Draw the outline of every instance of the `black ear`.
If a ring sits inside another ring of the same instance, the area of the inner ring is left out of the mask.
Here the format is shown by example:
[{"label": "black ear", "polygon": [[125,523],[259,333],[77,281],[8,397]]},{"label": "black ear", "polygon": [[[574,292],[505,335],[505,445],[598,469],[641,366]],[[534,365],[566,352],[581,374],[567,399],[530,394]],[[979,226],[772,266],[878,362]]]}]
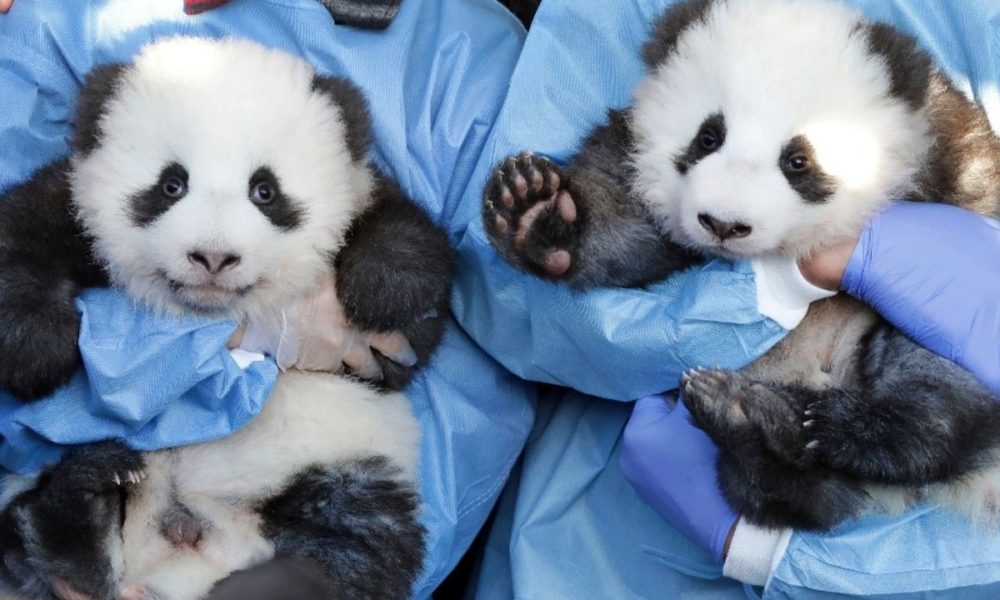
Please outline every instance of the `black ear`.
[{"label": "black ear", "polygon": [[364,160],[373,142],[370,113],[367,101],[360,89],[347,79],[341,77],[316,75],[313,80],[312,89],[328,97],[332,103],[340,109],[342,118],[346,126],[347,136],[346,142],[353,160],[359,162]]},{"label": "black ear", "polygon": [[114,94],[128,66],[121,63],[112,63],[99,66],[94,69],[86,76],[80,92],[75,119],[75,130],[72,142],[74,152],[81,155],[87,155],[97,147],[102,133],[100,129],[100,118],[104,114],[107,102]]},{"label": "black ear", "polygon": [[650,38],[643,47],[642,55],[647,66],[651,69],[661,64],[675,51],[678,39],[683,32],[695,23],[703,21],[707,13],[716,0],[682,0],[664,13],[655,24]]},{"label": "black ear", "polygon": [[866,38],[869,51],[873,54],[881,56],[886,63],[891,79],[891,94],[905,101],[913,111],[924,106],[934,68],[931,57],[920,47],[914,38],[890,26],[883,24],[864,24],[861,29]]}]

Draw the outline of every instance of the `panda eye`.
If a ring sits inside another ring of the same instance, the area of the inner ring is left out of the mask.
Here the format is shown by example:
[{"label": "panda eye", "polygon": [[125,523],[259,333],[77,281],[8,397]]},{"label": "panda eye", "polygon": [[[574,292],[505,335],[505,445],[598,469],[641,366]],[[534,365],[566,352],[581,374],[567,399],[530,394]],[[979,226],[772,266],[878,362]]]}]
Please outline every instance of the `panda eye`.
[{"label": "panda eye", "polygon": [[274,199],[275,196],[273,187],[268,182],[260,182],[253,186],[251,193],[251,199],[255,204],[264,205],[271,203]]},{"label": "panda eye", "polygon": [[187,185],[184,180],[177,176],[170,176],[165,179],[161,185],[162,193],[167,197],[173,199],[178,199],[184,196],[187,191]]},{"label": "panda eye", "polygon": [[707,151],[713,151],[717,149],[719,145],[719,136],[715,129],[709,126],[702,129],[699,135],[699,141],[702,148]]},{"label": "panda eye", "polygon": [[804,155],[798,154],[787,159],[787,166],[788,170],[794,173],[802,173],[808,170],[810,166],[809,159]]}]

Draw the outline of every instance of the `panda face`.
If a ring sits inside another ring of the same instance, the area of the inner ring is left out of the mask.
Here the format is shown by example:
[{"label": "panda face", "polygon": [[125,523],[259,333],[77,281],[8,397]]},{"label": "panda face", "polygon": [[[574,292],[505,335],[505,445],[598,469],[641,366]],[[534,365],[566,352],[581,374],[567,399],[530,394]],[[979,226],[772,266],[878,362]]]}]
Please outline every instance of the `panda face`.
[{"label": "panda face", "polygon": [[881,55],[873,54],[859,16],[837,4],[818,0],[730,0],[715,2],[678,37],[675,50],[653,68],[636,92],[634,112],[636,186],[663,229],[679,242],[709,254],[737,257],[782,253],[799,256],[857,233],[869,216],[895,195],[907,191],[929,148],[927,119],[919,109],[892,95],[893,77]]},{"label": "panda face", "polygon": [[163,310],[227,315],[241,317],[279,309],[289,299],[308,291],[331,271],[330,259],[339,249],[352,218],[366,207],[373,183],[363,158],[352,154],[341,108],[313,87],[313,70],[300,59],[247,42],[177,38],[149,45],[119,79],[99,119],[100,134],[92,151],[74,159],[73,192],[79,215],[113,281],[135,297]]}]

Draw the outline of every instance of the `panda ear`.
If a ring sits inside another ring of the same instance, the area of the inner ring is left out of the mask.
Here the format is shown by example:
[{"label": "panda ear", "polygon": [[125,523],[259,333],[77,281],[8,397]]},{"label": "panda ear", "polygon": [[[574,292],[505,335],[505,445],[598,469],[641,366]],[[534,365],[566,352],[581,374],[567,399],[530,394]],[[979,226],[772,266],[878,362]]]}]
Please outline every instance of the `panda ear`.
[{"label": "panda ear", "polygon": [[654,24],[654,29],[650,38],[643,47],[642,56],[648,68],[652,69],[663,63],[676,50],[677,42],[681,34],[693,24],[703,21],[706,15],[716,0],[682,0],[664,13]]},{"label": "panda ear", "polygon": [[81,88],[75,116],[75,129],[72,142],[72,146],[75,153],[85,156],[96,148],[102,135],[100,128],[100,120],[105,112],[107,103],[114,95],[129,65],[121,63],[111,63],[96,67],[87,75]]},{"label": "panda ear", "polygon": [[312,83],[312,89],[327,97],[334,106],[338,108],[346,129],[346,143],[352,158],[356,162],[364,161],[373,143],[373,138],[368,103],[360,89],[350,81],[341,77],[316,75]]},{"label": "panda ear", "polygon": [[891,81],[891,94],[905,101],[912,110],[918,110],[925,104],[929,86],[934,70],[932,58],[918,44],[914,38],[890,26],[883,24],[863,24],[860,29],[866,39],[868,48],[871,53],[881,57],[885,61]]}]

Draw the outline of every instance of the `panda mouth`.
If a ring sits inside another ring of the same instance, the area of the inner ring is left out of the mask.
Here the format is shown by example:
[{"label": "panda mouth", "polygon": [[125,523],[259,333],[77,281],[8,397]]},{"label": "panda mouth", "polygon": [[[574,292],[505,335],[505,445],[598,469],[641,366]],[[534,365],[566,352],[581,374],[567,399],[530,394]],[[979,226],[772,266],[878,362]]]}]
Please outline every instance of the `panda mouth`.
[{"label": "panda mouth", "polygon": [[217,310],[226,309],[233,302],[247,295],[257,286],[257,282],[242,287],[227,287],[214,282],[191,284],[186,283],[167,277],[167,282],[172,294],[182,304],[197,310]]}]

